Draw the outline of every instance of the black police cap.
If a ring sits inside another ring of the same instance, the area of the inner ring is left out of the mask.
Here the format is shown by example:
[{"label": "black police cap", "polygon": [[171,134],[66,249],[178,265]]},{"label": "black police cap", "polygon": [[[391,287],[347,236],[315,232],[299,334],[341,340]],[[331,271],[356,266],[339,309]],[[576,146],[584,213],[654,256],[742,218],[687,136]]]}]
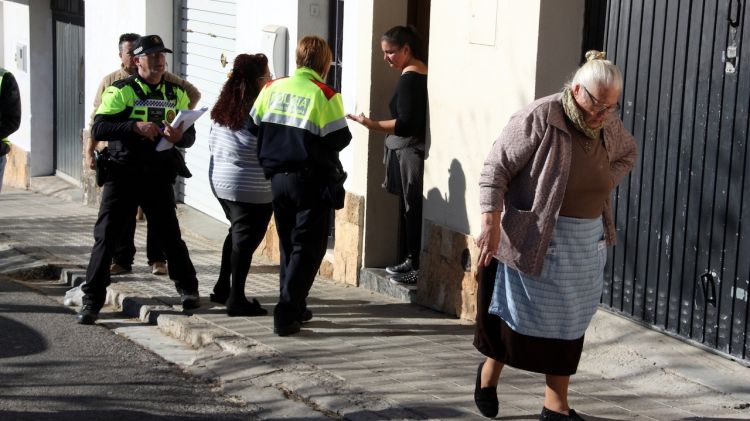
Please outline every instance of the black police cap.
[{"label": "black police cap", "polygon": [[138,55],[143,55],[164,52],[172,53],[172,50],[165,47],[163,42],[160,36],[156,35],[146,35],[138,38],[135,42],[132,49],[132,54],[137,56]]}]

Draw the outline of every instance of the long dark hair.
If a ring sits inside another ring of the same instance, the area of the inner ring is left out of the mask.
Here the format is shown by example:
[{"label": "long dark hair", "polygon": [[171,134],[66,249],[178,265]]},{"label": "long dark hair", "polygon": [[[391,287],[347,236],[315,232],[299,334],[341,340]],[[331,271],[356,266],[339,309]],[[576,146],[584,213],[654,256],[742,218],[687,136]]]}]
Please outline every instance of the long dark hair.
[{"label": "long dark hair", "polygon": [[413,56],[420,60],[424,61],[426,58],[423,47],[423,43],[419,34],[414,26],[411,25],[407,26],[395,26],[384,33],[381,38],[381,41],[385,41],[400,48],[409,45]]},{"label": "long dark hair", "polygon": [[268,62],[267,58],[263,53],[253,55],[247,54],[240,54],[235,58],[233,67],[211,112],[211,119],[215,122],[234,130],[240,130],[246,124],[250,110],[260,91],[257,80],[264,75]]}]

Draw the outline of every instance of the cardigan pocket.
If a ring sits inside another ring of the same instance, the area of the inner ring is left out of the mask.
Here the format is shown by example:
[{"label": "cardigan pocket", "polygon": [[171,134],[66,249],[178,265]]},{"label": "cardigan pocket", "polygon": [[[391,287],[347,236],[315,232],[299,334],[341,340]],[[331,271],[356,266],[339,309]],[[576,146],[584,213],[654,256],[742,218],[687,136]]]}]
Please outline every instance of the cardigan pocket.
[{"label": "cardigan pocket", "polygon": [[502,230],[501,241],[507,248],[501,252],[515,263],[516,268],[526,273],[530,273],[531,266],[529,265],[537,254],[541,237],[539,226],[539,217],[534,211],[525,211],[519,210],[511,206],[506,206],[502,214],[501,221]]}]

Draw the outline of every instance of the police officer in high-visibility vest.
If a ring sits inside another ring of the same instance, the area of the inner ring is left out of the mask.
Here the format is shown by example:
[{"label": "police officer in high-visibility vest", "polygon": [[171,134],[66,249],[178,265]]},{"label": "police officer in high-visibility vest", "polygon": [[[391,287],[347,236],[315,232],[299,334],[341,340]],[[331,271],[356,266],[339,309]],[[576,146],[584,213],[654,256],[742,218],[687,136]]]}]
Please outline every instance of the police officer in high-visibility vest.
[{"label": "police officer in high-visibility vest", "polygon": [[21,118],[21,106],[20,95],[17,83],[12,73],[0,67],[0,191],[3,183],[3,176],[7,160],[7,155],[10,151],[11,145],[8,137],[19,129]]},{"label": "police officer in high-visibility vest", "polygon": [[140,204],[150,225],[155,228],[169,262],[169,276],[174,281],[185,311],[200,306],[196,273],[181,235],[176,213],[173,186],[177,173],[175,154],[179,153],[173,148],[157,151],[156,146],[162,138],[174,145],[185,148],[192,146],[195,140],[195,128],[172,127],[169,123],[179,111],[188,108],[189,97],[182,88],[163,79],[166,68],[166,53],[173,52],[164,46],[162,39],[155,34],[138,38],[132,50],[138,69],[137,74],[115,82],[104,92],[92,128],[93,138],[107,141],[111,155],[107,177],[103,187],[99,214],[94,230],[95,241],[87,270],[86,281],[81,287],[84,294],[82,306],[76,320],[82,324],[94,324],[106,297],[106,289],[110,282],[110,265],[113,253],[120,242],[127,220],[135,214],[136,206]]},{"label": "police officer in high-visibility vest", "polygon": [[313,316],[306,306],[306,299],[325,253],[332,209],[343,207],[344,192],[343,183],[346,176],[339,160],[339,152],[348,145],[352,137],[346,121],[341,95],[324,83],[333,56],[327,43],[319,37],[309,36],[300,39],[296,53],[297,70],[292,76],[269,82],[260,93],[251,111],[250,132],[257,133],[259,161],[266,177],[271,179],[274,215],[280,243],[280,297],[274,312],[274,332],[281,337],[299,332],[302,323]]}]

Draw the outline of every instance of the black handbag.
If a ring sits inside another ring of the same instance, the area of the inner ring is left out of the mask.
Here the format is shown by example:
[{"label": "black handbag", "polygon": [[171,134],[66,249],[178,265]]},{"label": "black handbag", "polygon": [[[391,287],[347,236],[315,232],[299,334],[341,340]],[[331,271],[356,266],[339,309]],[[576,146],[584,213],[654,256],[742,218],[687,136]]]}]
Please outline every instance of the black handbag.
[{"label": "black handbag", "polygon": [[346,192],[344,187],[344,183],[347,177],[347,172],[341,171],[335,177],[324,184],[321,190],[321,200],[329,205],[334,209],[342,209],[344,206]]}]

